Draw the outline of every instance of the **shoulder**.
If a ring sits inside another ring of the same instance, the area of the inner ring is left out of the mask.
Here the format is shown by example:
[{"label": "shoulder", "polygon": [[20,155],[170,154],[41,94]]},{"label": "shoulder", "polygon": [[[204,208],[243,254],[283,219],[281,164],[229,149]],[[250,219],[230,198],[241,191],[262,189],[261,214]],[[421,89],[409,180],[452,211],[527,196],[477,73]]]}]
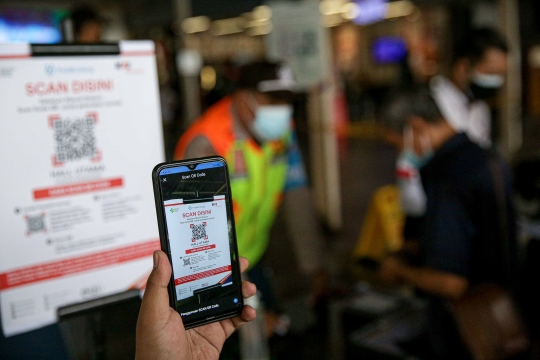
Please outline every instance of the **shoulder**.
[{"label": "shoulder", "polygon": [[488,158],[488,154],[486,150],[470,140],[468,136],[464,133],[460,133],[449,139],[436,153],[435,158],[436,167],[440,170],[448,169],[456,171],[467,172],[482,165],[487,164]]},{"label": "shoulder", "polygon": [[489,173],[488,156],[487,152],[476,144],[469,140],[465,134],[458,134],[446,143],[435,156],[433,164],[428,164],[422,173],[422,177],[431,178],[438,184],[448,186],[455,189],[460,193],[467,192],[478,185],[484,182]]},{"label": "shoulder", "polygon": [[198,135],[191,140],[187,145],[184,155],[184,158],[189,158],[202,157],[215,155],[218,154],[206,136],[202,135]]},{"label": "shoulder", "polygon": [[187,151],[193,142],[196,141],[195,148],[198,152],[201,148],[205,148],[205,154],[212,149],[212,154],[224,155],[228,147],[234,140],[234,136],[232,120],[233,118],[231,111],[231,98],[225,98],[212,106],[198,119],[196,120],[180,138],[175,153],[175,158],[184,158],[188,156]]}]

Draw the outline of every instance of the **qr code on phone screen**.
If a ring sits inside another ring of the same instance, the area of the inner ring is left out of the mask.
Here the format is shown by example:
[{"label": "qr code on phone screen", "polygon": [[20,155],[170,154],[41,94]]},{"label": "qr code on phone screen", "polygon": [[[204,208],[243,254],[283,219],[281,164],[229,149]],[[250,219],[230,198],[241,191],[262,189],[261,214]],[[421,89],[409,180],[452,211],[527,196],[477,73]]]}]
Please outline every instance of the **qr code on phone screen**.
[{"label": "qr code on phone screen", "polygon": [[95,116],[87,115],[80,118],[63,119],[59,118],[55,118],[51,121],[54,133],[55,147],[55,162],[59,164],[78,160],[95,158],[98,154],[95,132],[95,127],[96,121]]},{"label": "qr code on phone screen", "polygon": [[27,228],[27,234],[29,235],[35,233],[42,232],[46,231],[45,214],[39,214],[41,215],[29,216],[25,216]]},{"label": "qr code on phone screen", "polygon": [[207,238],[206,229],[206,224],[204,221],[204,223],[196,225],[195,224],[191,224],[192,236],[192,241],[201,240],[201,239],[205,239]]}]

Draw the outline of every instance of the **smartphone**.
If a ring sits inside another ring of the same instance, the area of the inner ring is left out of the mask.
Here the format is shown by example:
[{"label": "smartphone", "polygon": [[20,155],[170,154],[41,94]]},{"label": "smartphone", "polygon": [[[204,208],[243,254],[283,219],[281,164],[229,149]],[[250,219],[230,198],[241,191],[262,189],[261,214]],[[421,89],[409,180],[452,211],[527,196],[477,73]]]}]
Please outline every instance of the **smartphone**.
[{"label": "smartphone", "polygon": [[168,288],[170,304],[181,316],[186,329],[239,315],[243,308],[239,262],[229,177],[227,164],[224,158],[218,156],[162,163],[154,167],[152,175],[161,247],[168,256],[172,266],[172,274]]}]

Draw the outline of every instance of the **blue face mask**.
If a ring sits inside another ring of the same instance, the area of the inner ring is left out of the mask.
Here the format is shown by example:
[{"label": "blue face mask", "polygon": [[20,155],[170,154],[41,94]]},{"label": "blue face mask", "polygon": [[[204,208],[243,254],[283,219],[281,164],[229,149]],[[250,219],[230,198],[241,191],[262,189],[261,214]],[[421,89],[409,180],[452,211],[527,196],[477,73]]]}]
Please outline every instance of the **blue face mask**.
[{"label": "blue face mask", "polygon": [[418,155],[411,149],[404,149],[400,156],[400,159],[416,169],[420,169],[426,165],[433,157],[433,152],[424,153],[422,156]]},{"label": "blue face mask", "polygon": [[291,105],[283,105],[258,105],[255,109],[251,108],[254,111],[255,115],[251,128],[256,137],[261,141],[279,140],[291,129],[292,115],[293,110]]},{"label": "blue face mask", "polygon": [[422,150],[422,155],[417,155],[413,149],[413,132],[411,128],[406,128],[404,131],[404,149],[400,155],[400,159],[404,162],[415,168],[419,170],[423,167],[433,158],[434,154],[429,137],[420,138],[421,142]]}]

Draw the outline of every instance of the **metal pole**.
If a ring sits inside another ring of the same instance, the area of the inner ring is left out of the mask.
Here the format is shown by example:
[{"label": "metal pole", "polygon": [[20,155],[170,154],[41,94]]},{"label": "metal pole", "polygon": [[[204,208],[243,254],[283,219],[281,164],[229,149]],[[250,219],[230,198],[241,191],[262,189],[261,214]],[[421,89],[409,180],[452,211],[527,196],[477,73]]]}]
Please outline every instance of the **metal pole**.
[{"label": "metal pole", "polygon": [[[186,73],[180,67],[178,71],[180,75],[180,84],[183,100],[182,104],[183,108],[183,124],[184,128],[187,128],[191,122],[197,118],[201,113],[201,106],[199,94],[200,90],[199,78],[198,74]],[[177,26],[180,28],[182,21],[190,17],[192,13],[191,6],[191,0],[175,0],[176,14],[177,14],[176,19]],[[183,39],[183,35],[178,35],[177,40],[177,66],[182,57],[178,57],[185,49],[185,45]]]}]

